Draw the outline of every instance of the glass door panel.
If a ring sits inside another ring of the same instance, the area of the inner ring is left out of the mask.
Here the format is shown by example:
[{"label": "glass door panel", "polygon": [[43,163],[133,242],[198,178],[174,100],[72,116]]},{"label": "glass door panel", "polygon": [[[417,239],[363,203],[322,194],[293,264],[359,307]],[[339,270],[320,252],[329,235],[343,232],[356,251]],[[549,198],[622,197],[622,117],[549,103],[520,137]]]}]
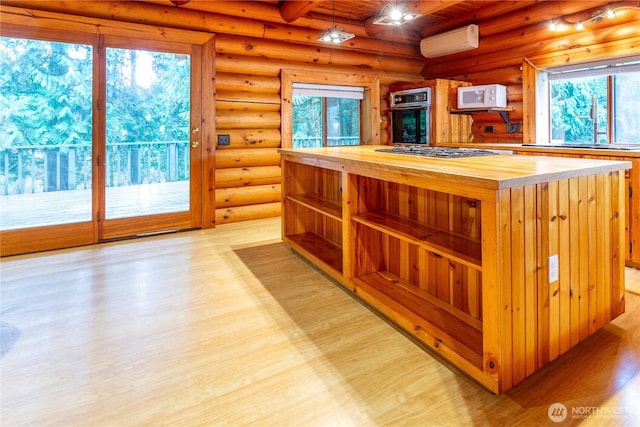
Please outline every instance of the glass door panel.
[{"label": "glass door panel", "polygon": [[105,220],[179,212],[188,212],[190,208],[190,92],[191,55],[118,48],[107,48],[106,66],[107,70],[105,201]]},{"label": "glass door panel", "polygon": [[5,37],[0,37],[0,155],[0,231],[15,230],[92,221],[92,125],[93,49],[92,45]]}]

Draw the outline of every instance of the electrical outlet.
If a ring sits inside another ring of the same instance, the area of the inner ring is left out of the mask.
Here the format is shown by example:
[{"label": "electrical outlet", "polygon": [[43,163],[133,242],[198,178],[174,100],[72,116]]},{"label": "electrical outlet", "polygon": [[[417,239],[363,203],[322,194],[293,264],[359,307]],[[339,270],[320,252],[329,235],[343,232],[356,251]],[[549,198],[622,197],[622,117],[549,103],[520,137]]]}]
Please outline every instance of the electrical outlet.
[{"label": "electrical outlet", "polygon": [[551,283],[556,282],[559,278],[559,271],[558,256],[557,254],[549,257],[548,266],[548,282]]},{"label": "electrical outlet", "polygon": [[219,134],[217,138],[218,138],[218,145],[221,146],[226,146],[230,145],[230,135],[228,134]]}]

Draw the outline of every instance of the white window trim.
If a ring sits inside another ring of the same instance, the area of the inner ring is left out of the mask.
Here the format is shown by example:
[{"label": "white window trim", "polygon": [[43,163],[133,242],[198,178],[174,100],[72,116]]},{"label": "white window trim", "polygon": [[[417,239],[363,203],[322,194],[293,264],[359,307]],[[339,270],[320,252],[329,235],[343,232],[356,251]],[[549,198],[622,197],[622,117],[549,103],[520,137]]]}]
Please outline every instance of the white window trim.
[{"label": "white window trim", "polygon": [[350,86],[324,85],[293,82],[293,96],[316,96],[330,98],[341,98],[356,99],[360,100],[364,99],[364,88],[360,87]]}]

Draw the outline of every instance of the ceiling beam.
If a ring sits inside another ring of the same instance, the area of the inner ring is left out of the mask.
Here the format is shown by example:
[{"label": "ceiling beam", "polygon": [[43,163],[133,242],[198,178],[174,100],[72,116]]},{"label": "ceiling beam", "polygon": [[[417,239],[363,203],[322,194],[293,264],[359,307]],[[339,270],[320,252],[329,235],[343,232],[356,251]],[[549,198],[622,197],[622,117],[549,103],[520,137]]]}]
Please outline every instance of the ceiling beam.
[{"label": "ceiling beam", "polygon": [[279,7],[280,14],[282,18],[285,22],[289,23],[293,22],[315,8],[319,4],[323,2],[320,0],[314,0],[300,1],[286,0],[281,3]]}]

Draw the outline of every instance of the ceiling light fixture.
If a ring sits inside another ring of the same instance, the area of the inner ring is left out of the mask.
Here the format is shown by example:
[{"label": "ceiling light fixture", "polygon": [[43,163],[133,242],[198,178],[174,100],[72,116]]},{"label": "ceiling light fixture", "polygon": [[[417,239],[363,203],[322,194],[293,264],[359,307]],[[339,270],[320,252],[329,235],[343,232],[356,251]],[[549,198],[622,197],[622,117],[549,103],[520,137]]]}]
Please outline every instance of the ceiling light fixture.
[{"label": "ceiling light fixture", "polygon": [[415,12],[411,12],[405,9],[403,5],[396,3],[390,4],[383,8],[379,15],[374,19],[373,24],[382,25],[398,26],[410,21],[420,16],[420,14]]},{"label": "ceiling light fixture", "polygon": [[333,6],[332,25],[331,29],[327,30],[318,37],[318,41],[327,42],[338,44],[353,38],[355,37],[355,34],[346,32],[345,33],[344,28],[340,28],[335,25],[335,0],[333,2]]},{"label": "ceiling light fixture", "polygon": [[564,31],[568,29],[570,25],[575,27],[575,29],[579,31],[584,29],[586,24],[590,22],[596,23],[602,21],[605,17],[610,19],[616,16],[617,11],[624,9],[634,9],[638,10],[640,7],[634,6],[621,6],[619,7],[612,8],[605,10],[598,10],[592,13],[590,18],[573,24],[565,22],[563,18],[559,18],[559,20],[554,21],[550,22],[549,27],[550,31]]}]

